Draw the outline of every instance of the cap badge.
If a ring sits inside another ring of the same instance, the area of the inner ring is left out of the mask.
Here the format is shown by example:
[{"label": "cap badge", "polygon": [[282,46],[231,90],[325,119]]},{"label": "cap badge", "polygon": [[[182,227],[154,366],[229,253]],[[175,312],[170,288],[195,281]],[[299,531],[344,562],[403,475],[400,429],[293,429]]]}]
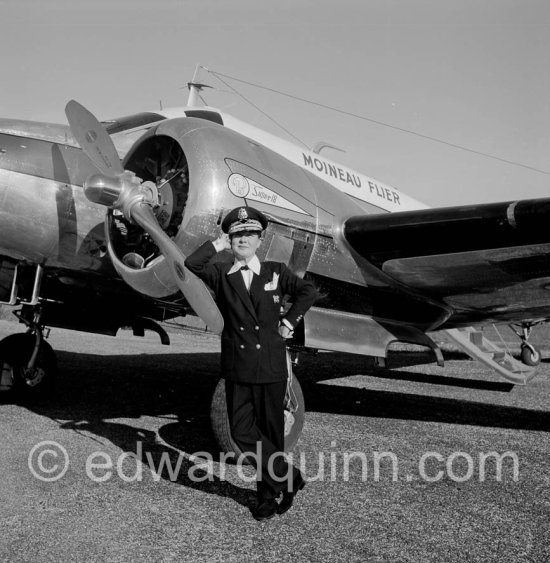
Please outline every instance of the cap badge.
[{"label": "cap badge", "polygon": [[238,218],[240,221],[244,221],[248,219],[248,215],[246,209],[244,208],[240,208],[238,212]]}]

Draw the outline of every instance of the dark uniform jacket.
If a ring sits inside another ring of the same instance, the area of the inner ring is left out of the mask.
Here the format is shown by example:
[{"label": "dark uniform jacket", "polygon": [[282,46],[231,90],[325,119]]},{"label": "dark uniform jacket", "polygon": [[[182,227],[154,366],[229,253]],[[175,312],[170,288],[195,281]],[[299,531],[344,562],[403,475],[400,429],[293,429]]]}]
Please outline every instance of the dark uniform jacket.
[{"label": "dark uniform jacket", "polygon": [[285,293],[289,295],[292,305],[284,317],[295,327],[302,320],[303,316],[313,303],[317,295],[313,284],[296,276],[282,263],[269,261],[261,263],[260,275],[253,276],[249,294],[247,290],[240,270],[228,275],[233,263],[208,263],[217,252],[212,242],[206,242],[185,260],[186,267],[209,285],[215,294],[218,306],[224,319],[224,329],[222,335],[222,377],[241,383],[268,383],[287,380],[286,349],[285,339],[278,334],[281,307]]}]

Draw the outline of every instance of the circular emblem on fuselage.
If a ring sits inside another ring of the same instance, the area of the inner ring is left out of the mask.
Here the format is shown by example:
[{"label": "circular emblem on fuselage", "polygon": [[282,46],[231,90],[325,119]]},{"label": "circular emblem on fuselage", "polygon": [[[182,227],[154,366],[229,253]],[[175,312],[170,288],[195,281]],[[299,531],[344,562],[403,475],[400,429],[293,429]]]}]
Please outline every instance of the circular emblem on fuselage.
[{"label": "circular emblem on fuselage", "polygon": [[232,174],[228,180],[228,186],[232,194],[238,197],[244,198],[249,194],[250,189],[248,181],[245,177],[240,174]]},{"label": "circular emblem on fuselage", "polygon": [[184,267],[178,262],[174,262],[174,269],[176,273],[176,274],[180,280],[185,281],[186,276],[185,273]]},{"label": "circular emblem on fuselage", "polygon": [[88,130],[85,136],[86,140],[90,143],[96,142],[97,136],[96,132],[92,130]]}]

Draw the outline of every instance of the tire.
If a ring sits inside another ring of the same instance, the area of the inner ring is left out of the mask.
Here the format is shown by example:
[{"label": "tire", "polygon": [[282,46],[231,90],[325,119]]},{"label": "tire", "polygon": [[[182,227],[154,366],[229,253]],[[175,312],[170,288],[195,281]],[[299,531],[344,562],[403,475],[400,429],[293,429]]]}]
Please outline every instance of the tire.
[{"label": "tire", "polygon": [[[212,430],[220,451],[229,454],[233,454],[233,460],[238,459],[242,452],[232,438],[228,418],[225,391],[225,380],[221,379],[218,383],[213,394],[210,411],[210,417]],[[305,406],[303,394],[300,383],[294,375],[292,381],[292,398],[293,408],[296,409],[292,416],[289,410],[285,409],[285,452],[290,453],[296,445],[302,433],[305,420]]]},{"label": "tire", "polygon": [[541,355],[539,351],[535,348],[531,346],[524,345],[521,349],[521,361],[526,365],[534,367],[539,365],[541,361]]},{"label": "tire", "polygon": [[57,363],[55,353],[49,343],[43,340],[34,367],[30,372],[26,367],[32,355],[35,346],[36,338],[34,334],[27,333],[10,335],[0,341],[0,367],[2,371],[2,380],[5,382],[9,380],[11,375],[12,387],[11,392],[22,398],[28,398],[41,396],[51,390],[57,374]]}]

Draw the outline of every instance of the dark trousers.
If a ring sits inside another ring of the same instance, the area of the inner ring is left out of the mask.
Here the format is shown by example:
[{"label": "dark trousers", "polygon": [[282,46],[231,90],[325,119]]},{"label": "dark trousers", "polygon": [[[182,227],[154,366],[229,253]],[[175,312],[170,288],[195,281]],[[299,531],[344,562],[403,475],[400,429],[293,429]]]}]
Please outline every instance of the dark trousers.
[{"label": "dark trousers", "polygon": [[[259,502],[278,496],[281,491],[286,489],[299,470],[287,463],[282,454],[284,450],[284,401],[286,390],[286,381],[264,384],[243,384],[226,380],[226,396],[229,420],[233,439],[244,455],[249,455],[249,459],[257,469],[257,492]],[[261,443],[261,457],[257,455],[259,450],[259,443]]]}]

